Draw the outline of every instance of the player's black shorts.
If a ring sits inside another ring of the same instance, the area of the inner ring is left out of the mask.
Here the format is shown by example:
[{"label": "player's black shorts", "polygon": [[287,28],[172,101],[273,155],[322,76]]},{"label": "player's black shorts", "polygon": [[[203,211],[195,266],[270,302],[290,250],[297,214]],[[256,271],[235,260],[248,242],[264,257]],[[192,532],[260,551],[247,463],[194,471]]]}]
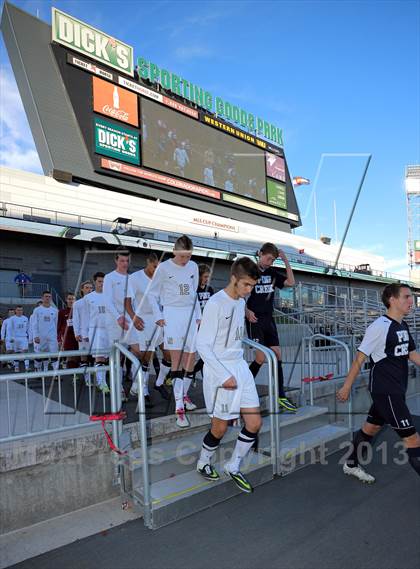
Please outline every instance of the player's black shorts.
[{"label": "player's black shorts", "polygon": [[382,426],[386,424],[390,425],[398,434],[402,438],[410,436],[416,433],[416,431],[411,414],[406,404],[405,396],[396,394],[371,394],[373,403],[370,408],[368,413],[367,422],[375,425]]},{"label": "player's black shorts", "polygon": [[271,315],[260,315],[256,314],[258,321],[255,323],[251,323],[247,320],[246,322],[248,337],[252,340],[259,343],[264,346],[268,347],[275,346],[279,346],[279,339],[276,325]]}]

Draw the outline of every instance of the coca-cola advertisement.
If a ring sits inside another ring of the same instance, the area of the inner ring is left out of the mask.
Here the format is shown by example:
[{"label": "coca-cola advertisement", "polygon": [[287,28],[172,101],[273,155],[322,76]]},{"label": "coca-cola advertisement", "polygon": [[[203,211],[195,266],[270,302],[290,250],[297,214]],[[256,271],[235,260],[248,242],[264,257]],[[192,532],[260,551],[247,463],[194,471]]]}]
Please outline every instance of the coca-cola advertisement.
[{"label": "coca-cola advertisement", "polygon": [[121,87],[103,80],[97,77],[93,77],[93,95],[94,111],[117,120],[134,126],[138,126],[138,112],[137,95]]}]

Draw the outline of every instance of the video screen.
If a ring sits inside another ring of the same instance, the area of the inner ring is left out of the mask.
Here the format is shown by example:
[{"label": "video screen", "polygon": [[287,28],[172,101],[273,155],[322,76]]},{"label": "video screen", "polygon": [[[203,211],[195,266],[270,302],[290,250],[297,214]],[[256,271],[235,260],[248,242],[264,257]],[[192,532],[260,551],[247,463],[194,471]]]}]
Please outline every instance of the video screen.
[{"label": "video screen", "polygon": [[141,99],[142,152],[142,165],[176,176],[217,188],[221,190],[267,203],[267,196],[264,151],[235,138],[146,99]]}]

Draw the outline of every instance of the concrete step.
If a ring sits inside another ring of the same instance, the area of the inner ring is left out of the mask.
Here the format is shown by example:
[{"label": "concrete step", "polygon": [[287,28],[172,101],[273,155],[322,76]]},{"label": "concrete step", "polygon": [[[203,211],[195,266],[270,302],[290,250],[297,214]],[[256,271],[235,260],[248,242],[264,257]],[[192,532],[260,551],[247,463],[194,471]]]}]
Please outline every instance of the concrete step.
[{"label": "concrete step", "polygon": [[[223,473],[223,465],[216,463],[215,467],[221,476],[221,480],[217,482],[207,481],[194,469],[174,477],[159,481],[151,485],[152,509],[152,529],[157,529],[224,501],[241,493],[232,480]],[[251,452],[243,470],[254,487],[269,481],[273,478],[273,470],[269,457]],[[141,486],[133,491],[134,505],[142,509],[143,495]]]},{"label": "concrete step", "polygon": [[[202,431],[190,432],[188,438],[183,430],[178,438],[172,438],[165,441],[153,442],[149,447],[149,464],[151,481],[155,482],[188,471],[196,462],[201,450],[203,435]],[[296,436],[323,425],[328,421],[327,408],[306,406],[300,409],[293,415],[282,414],[279,418],[282,439],[288,439]],[[240,427],[230,427],[224,437],[215,459],[224,461],[228,459],[236,442]],[[134,485],[136,486],[141,476],[142,461],[140,449],[135,449],[129,456],[129,469],[133,472]],[[259,441],[260,446],[270,448],[270,417],[263,417],[263,425],[260,432]]]}]

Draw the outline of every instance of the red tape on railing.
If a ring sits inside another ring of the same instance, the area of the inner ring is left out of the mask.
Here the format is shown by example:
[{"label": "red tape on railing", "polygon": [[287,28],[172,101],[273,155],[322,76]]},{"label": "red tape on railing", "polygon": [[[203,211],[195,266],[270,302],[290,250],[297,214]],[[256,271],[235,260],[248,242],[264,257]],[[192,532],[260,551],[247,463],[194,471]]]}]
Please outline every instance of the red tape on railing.
[{"label": "red tape on railing", "polygon": [[105,422],[110,421],[118,420],[122,420],[126,418],[126,411],[120,411],[116,413],[107,413],[89,416],[89,421],[96,422],[100,421],[102,423],[102,427],[110,449],[120,455],[124,455],[128,453],[125,451],[121,451],[114,443],[110,435],[105,426]]}]

